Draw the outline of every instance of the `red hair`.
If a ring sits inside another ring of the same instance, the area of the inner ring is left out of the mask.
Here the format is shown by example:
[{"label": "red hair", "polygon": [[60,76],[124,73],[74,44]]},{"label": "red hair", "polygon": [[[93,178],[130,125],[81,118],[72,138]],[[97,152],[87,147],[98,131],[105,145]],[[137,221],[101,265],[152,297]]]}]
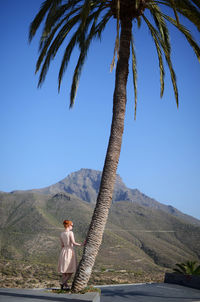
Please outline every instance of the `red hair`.
[{"label": "red hair", "polygon": [[63,223],[64,227],[67,228],[73,225],[72,221],[68,220],[64,220]]}]

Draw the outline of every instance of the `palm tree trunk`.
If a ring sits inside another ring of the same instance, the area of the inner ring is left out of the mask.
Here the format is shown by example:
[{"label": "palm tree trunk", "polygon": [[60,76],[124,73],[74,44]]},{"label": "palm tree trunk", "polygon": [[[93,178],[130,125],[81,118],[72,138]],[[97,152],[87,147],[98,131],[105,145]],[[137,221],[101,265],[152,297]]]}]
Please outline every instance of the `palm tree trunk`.
[{"label": "palm tree trunk", "polygon": [[126,90],[129,67],[130,47],[132,23],[132,20],[121,20],[121,32],[120,39],[119,58],[116,69],[115,88],[113,99],[113,114],[110,137],[103,171],[101,181],[99,193],[97,199],[96,207],[95,207],[92,219],[87,236],[87,242],[84,249],[82,258],[79,264],[72,286],[72,291],[77,292],[87,286],[98,251],[101,244],[104,231],[108,216],[110,205],[111,207],[112,198],[116,175],[117,168],[121,149],[122,139],[124,127],[125,112],[126,106]]}]

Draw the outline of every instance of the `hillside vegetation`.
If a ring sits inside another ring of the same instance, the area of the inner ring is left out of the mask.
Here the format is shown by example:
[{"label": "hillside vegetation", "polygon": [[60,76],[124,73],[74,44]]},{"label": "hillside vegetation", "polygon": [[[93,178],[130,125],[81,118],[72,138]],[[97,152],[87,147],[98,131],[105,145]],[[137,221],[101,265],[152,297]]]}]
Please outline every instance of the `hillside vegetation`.
[{"label": "hillside vegetation", "polygon": [[[1,277],[0,286],[16,286],[25,287],[58,286],[60,277],[57,273],[57,262],[60,250],[59,235],[63,228],[61,223],[65,218],[74,221],[74,231],[77,242],[84,242],[93,211],[94,203],[84,201],[73,194],[58,192],[49,194],[36,191],[17,191],[12,193],[0,193],[0,254],[1,262],[0,267]],[[197,220],[191,221],[195,223],[188,223],[188,217],[184,220],[184,214],[177,216],[158,207],[150,205],[145,206],[138,202],[119,200],[113,202],[106,227],[102,245],[96,262],[91,280],[93,284],[129,282],[161,281],[165,271],[173,268],[177,262],[183,262],[189,260],[200,260],[200,227]],[[78,260],[81,256],[82,248],[76,248]]]}]

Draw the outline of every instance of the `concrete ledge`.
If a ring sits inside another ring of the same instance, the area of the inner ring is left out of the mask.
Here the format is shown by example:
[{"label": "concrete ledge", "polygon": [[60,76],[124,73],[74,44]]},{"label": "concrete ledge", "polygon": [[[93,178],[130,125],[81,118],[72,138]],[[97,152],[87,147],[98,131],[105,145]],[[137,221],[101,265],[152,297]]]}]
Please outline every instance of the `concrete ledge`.
[{"label": "concrete ledge", "polygon": [[200,276],[196,275],[188,275],[173,273],[166,273],[164,282],[167,283],[176,284],[185,286],[197,289],[200,289]]},{"label": "concrete ledge", "polygon": [[47,290],[43,289],[24,289],[0,288],[0,301],[5,302],[28,302],[37,299],[37,302],[43,302],[47,301],[60,302],[100,302],[100,296],[98,292],[91,292],[83,294],[57,294],[51,293]]}]

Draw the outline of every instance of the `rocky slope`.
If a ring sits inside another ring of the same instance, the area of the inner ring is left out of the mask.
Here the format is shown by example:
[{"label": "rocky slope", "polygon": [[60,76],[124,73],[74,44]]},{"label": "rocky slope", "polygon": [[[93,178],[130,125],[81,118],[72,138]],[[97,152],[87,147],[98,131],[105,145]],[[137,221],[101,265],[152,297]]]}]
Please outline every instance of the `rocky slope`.
[{"label": "rocky slope", "polygon": [[[65,178],[59,182],[48,187],[41,189],[31,191],[36,192],[43,194],[54,194],[62,192],[71,194],[89,203],[95,203],[99,189],[101,178],[101,172],[99,171],[88,169],[82,169],[78,171],[73,173],[72,173]],[[161,210],[180,218],[190,223],[200,225],[200,221],[191,216],[184,214],[175,208],[170,205],[165,205],[159,202],[154,199],[147,196],[138,190],[134,189],[127,188],[119,175],[117,175],[114,190],[113,198],[113,202],[122,201],[127,201],[135,203],[145,207]]]}]

